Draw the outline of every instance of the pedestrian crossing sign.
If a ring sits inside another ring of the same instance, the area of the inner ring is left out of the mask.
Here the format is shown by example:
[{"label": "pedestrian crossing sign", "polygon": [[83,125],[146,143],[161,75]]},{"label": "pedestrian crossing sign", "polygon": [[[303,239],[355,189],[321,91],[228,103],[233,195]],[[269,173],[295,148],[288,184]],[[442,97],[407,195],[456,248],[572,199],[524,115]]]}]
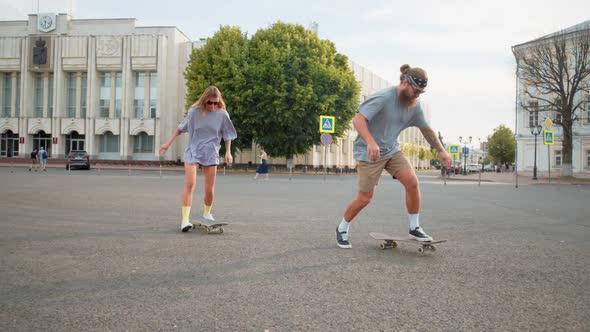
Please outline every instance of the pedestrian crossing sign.
[{"label": "pedestrian crossing sign", "polygon": [[324,115],[320,116],[320,133],[334,133],[335,131],[335,117],[333,116],[322,116]]},{"label": "pedestrian crossing sign", "polygon": [[452,144],[450,144],[449,147],[449,154],[453,155],[454,156],[458,156],[460,153],[460,145]]},{"label": "pedestrian crossing sign", "polygon": [[554,145],[554,131],[550,130],[544,130],[543,133],[543,141],[545,145]]}]

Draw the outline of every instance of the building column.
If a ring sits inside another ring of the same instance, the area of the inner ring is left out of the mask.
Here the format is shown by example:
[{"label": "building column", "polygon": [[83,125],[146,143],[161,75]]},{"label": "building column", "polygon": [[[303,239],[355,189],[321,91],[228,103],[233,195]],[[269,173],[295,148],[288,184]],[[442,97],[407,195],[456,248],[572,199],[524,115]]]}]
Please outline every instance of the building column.
[{"label": "building column", "polygon": [[54,71],[54,103],[55,105],[53,113],[52,136],[57,138],[58,142],[52,146],[52,155],[58,158],[65,157],[65,135],[61,135],[61,120],[66,115],[64,111],[65,110],[64,103],[65,99],[64,88],[65,74],[62,68],[62,39],[58,37],[54,39],[55,58]]},{"label": "building column", "polygon": [[133,109],[133,73],[131,69],[131,54],[130,50],[131,40],[132,36],[125,36],[122,40],[123,45],[122,54],[123,59],[122,60],[122,104],[120,136],[120,156],[122,160],[131,159],[132,154],[129,151],[130,138],[129,133],[129,124],[130,114]]},{"label": "building column", "polygon": [[11,106],[10,104],[11,109],[10,116],[12,118],[16,117],[16,109],[17,103],[16,105],[17,93],[17,72],[12,72],[11,75],[11,85],[12,83],[11,90]]},{"label": "building column", "polygon": [[49,94],[49,72],[42,72],[41,76],[43,81],[43,99],[42,103],[43,109],[42,114],[42,118],[48,117],[49,107],[48,108]]},{"label": "building column", "polygon": [[95,145],[95,119],[98,113],[98,98],[100,90],[96,66],[96,41],[95,37],[89,37],[88,42],[87,76],[86,91],[86,108],[87,106],[85,122],[86,126],[85,136],[87,145],[86,149],[91,158],[96,158],[98,151]]}]

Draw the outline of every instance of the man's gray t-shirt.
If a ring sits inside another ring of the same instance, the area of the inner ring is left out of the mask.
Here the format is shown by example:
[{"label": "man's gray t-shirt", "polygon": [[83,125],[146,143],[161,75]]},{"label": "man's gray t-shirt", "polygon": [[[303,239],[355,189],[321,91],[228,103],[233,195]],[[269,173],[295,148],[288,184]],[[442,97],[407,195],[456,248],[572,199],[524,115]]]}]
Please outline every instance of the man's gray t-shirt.
[{"label": "man's gray t-shirt", "polygon": [[221,145],[221,138],[225,141],[233,140],[237,138],[237,134],[227,111],[223,109],[218,109],[212,112],[200,109],[191,108],[186,117],[178,126],[179,131],[189,133],[189,141],[184,153],[184,161],[191,164],[196,163],[206,166],[216,165],[219,164],[219,152]]},{"label": "man's gray t-shirt", "polygon": [[[363,115],[368,121],[367,123],[369,131],[380,149],[380,159],[393,155],[401,150],[398,140],[399,134],[405,129],[412,126],[423,128],[428,128],[429,126],[424,117],[423,111],[419,101],[415,107],[407,107],[400,104],[396,85],[377,92],[371,96],[358,107],[357,112]],[[367,154],[367,147],[366,143],[359,134],[355,141],[353,149],[354,153],[354,159],[360,161],[369,161]]]}]

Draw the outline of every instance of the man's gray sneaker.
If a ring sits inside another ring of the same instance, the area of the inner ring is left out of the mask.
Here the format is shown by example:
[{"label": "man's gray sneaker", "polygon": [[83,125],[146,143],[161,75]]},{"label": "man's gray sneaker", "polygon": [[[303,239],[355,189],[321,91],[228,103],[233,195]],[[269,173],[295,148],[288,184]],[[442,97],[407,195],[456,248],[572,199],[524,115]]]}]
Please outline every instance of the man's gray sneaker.
[{"label": "man's gray sneaker", "polygon": [[351,248],[351,245],[349,241],[348,240],[348,233],[347,231],[343,232],[339,231],[338,227],[337,225],[336,231],[337,243],[340,248],[347,249]]}]

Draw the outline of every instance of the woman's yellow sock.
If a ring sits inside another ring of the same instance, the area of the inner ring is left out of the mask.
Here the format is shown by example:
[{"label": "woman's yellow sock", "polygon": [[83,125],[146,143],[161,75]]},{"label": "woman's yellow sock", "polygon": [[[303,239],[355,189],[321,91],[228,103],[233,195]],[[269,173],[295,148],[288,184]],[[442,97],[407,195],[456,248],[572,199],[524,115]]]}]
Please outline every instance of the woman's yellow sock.
[{"label": "woman's yellow sock", "polygon": [[191,206],[182,206],[182,222],[189,221],[190,212],[191,208]]},{"label": "woman's yellow sock", "polygon": [[204,210],[203,215],[205,216],[209,215],[211,210],[212,206],[210,206],[204,205]]}]

